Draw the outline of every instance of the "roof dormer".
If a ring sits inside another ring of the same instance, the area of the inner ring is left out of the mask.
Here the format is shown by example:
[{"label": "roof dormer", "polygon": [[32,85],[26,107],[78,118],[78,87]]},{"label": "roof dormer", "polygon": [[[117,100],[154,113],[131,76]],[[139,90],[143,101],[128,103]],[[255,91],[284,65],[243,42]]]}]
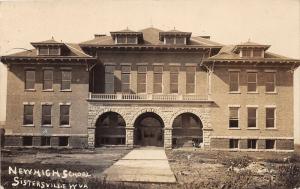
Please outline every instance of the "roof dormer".
[{"label": "roof dormer", "polygon": [[189,43],[190,39],[192,33],[190,32],[182,32],[174,29],[174,30],[163,32],[159,32],[159,37],[160,41],[163,41],[165,45],[187,45]]},{"label": "roof dormer", "polygon": [[65,46],[64,43],[55,41],[52,36],[52,39],[40,42],[34,42],[30,43],[37,49],[37,55],[42,56],[60,56],[61,54],[62,48]]},{"label": "roof dormer", "polygon": [[264,58],[264,54],[266,50],[271,46],[269,45],[263,45],[248,41],[248,42],[243,43],[235,46],[234,50],[232,50],[236,53],[238,53],[241,58]]},{"label": "roof dormer", "polygon": [[112,37],[115,42],[115,44],[140,44],[143,40],[143,33],[141,32],[137,32],[126,29],[126,30],[117,31],[113,32],[110,32]]}]

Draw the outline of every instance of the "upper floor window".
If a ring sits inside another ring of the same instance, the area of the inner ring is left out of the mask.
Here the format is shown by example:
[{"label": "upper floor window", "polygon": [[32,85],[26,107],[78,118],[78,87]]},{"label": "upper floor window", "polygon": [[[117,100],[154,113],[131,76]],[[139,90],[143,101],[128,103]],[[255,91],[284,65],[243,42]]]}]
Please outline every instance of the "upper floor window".
[{"label": "upper floor window", "polygon": [[268,92],[275,92],[276,90],[276,86],[275,88],[276,82],[275,83],[276,79],[276,73],[274,72],[266,72],[265,75],[265,91]]},{"label": "upper floor window", "polygon": [[153,69],[154,78],[153,87],[153,92],[156,93],[162,93],[162,80],[163,70],[163,66],[154,66]]},{"label": "upper floor window", "polygon": [[124,35],[120,35],[116,37],[116,43],[119,44],[137,44],[137,36],[133,36],[127,35],[129,36]]},{"label": "upper floor window", "polygon": [[251,49],[242,49],[242,57],[251,57]]},{"label": "upper floor window", "polygon": [[33,107],[35,106],[31,105],[24,105],[23,120],[23,125],[33,125]]},{"label": "upper floor window", "polygon": [[247,75],[247,91],[250,92],[257,92],[257,73],[255,72],[248,72]]},{"label": "upper floor window", "polygon": [[248,113],[247,111],[248,115],[248,127],[251,128],[256,128],[257,126],[257,108],[255,107],[248,107],[247,109]]},{"label": "upper floor window", "polygon": [[178,82],[179,70],[179,66],[171,66],[170,69],[170,93],[178,93]]},{"label": "upper floor window", "polygon": [[53,70],[51,69],[45,69],[43,72],[43,90],[52,90],[53,88]]},{"label": "upper floor window", "polygon": [[189,93],[195,93],[195,79],[196,67],[194,66],[189,66],[187,67],[186,68],[186,91],[187,95]]},{"label": "upper floor window", "polygon": [[239,90],[239,71],[230,71],[229,74],[229,91],[232,92],[238,92]]},{"label": "upper floor window", "polygon": [[122,86],[121,86],[123,94],[124,93],[130,93],[130,77],[131,67],[129,66],[122,66],[121,69],[121,82]]},{"label": "upper floor window", "polygon": [[35,88],[35,70],[25,70],[25,89],[28,90],[34,90]]},{"label": "upper floor window", "polygon": [[106,65],[105,68],[105,93],[108,93],[113,94],[115,92],[114,87],[114,68],[115,70],[114,66],[108,65]]},{"label": "upper floor window", "polygon": [[48,47],[39,47],[38,49],[39,55],[60,55],[60,47],[58,47],[52,46],[54,47],[48,46],[50,47],[46,46]]},{"label": "upper floor window", "polygon": [[61,90],[71,90],[71,72],[72,74],[71,70],[62,70],[61,73]]},{"label": "upper floor window", "polygon": [[70,105],[60,105],[60,125],[70,125]]},{"label": "upper floor window", "polygon": [[176,40],[176,44],[185,44],[185,39],[187,38],[183,37],[176,37],[175,40]]},{"label": "upper floor window", "polygon": [[275,108],[266,108],[266,128],[275,128]]},{"label": "upper floor window", "polygon": [[51,113],[52,105],[42,105],[42,125],[51,125]]},{"label": "upper floor window", "polygon": [[137,71],[138,76],[137,79],[137,92],[140,93],[146,93],[146,87],[147,71],[147,66],[138,66]]},{"label": "upper floor window", "polygon": [[239,126],[239,107],[229,107],[229,128],[238,128]]}]

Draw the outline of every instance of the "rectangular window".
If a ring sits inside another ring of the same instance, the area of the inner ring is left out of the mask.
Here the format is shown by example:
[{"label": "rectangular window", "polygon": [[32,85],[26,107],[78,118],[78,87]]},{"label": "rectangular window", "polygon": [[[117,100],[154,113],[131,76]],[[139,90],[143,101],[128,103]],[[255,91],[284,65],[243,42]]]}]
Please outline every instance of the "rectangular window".
[{"label": "rectangular window", "polygon": [[248,72],[247,75],[247,91],[250,92],[257,92],[257,73],[255,72]]},{"label": "rectangular window", "polygon": [[23,139],[23,146],[32,146],[33,142],[31,141],[33,141],[33,137],[31,136],[24,136]]},{"label": "rectangular window", "polygon": [[275,149],[275,140],[266,140],[266,149]]},{"label": "rectangular window", "polygon": [[251,50],[249,49],[243,49],[242,52],[242,57],[251,57]]},{"label": "rectangular window", "polygon": [[47,69],[43,71],[43,90],[52,90],[53,88],[53,70]]},{"label": "rectangular window", "polygon": [[156,93],[162,93],[162,82],[163,70],[163,66],[154,66],[153,69],[154,78],[153,87],[153,92]]},{"label": "rectangular window", "polygon": [[179,70],[179,66],[171,66],[170,69],[170,92],[173,93],[178,93],[178,82]]},{"label": "rectangular window", "polygon": [[60,51],[59,47],[49,47],[49,55],[59,55],[59,51]]},{"label": "rectangular window", "polygon": [[273,92],[277,91],[275,89],[276,73],[274,72],[266,72],[265,75],[265,88],[266,92]]},{"label": "rectangular window", "polygon": [[262,50],[260,49],[254,49],[253,52],[253,57],[262,57]]},{"label": "rectangular window", "polygon": [[183,37],[176,37],[176,44],[185,44],[185,38]]},{"label": "rectangular window", "polygon": [[136,44],[137,42],[137,37],[135,36],[127,36],[127,43],[130,44]]},{"label": "rectangular window", "polygon": [[70,125],[70,105],[60,105],[60,125]]},{"label": "rectangular window", "polygon": [[121,85],[122,90],[122,93],[130,93],[130,77],[131,67],[129,66],[122,66],[121,69],[121,81],[122,87]]},{"label": "rectangular window", "polygon": [[147,75],[146,77],[147,71],[147,66],[138,66],[137,75],[137,92],[140,93],[146,93],[146,83]]},{"label": "rectangular window", "polygon": [[105,65],[105,91],[107,94],[111,94],[115,93],[114,86],[114,66],[107,65],[106,67]]},{"label": "rectangular window", "polygon": [[35,106],[31,105],[24,105],[24,110],[23,121],[23,125],[33,125],[33,107]]},{"label": "rectangular window", "polygon": [[229,128],[238,128],[239,126],[239,107],[229,107]]},{"label": "rectangular window", "polygon": [[266,128],[275,128],[275,108],[266,108]]},{"label": "rectangular window", "polygon": [[257,108],[255,107],[248,107],[248,127],[251,128],[256,128],[257,126]]},{"label": "rectangular window", "polygon": [[62,70],[61,73],[61,90],[71,90],[71,76],[72,74],[71,70]]},{"label": "rectangular window", "polygon": [[126,36],[117,36],[117,43],[120,44],[125,44],[126,42]]},{"label": "rectangular window", "polygon": [[69,137],[63,136],[65,137],[59,137],[59,146],[68,146],[69,144]]},{"label": "rectangular window", "polygon": [[51,125],[51,113],[52,105],[42,105],[42,125]]},{"label": "rectangular window", "polygon": [[49,53],[49,48],[47,47],[39,47],[39,55],[48,55]]},{"label": "rectangular window", "polygon": [[256,149],[257,147],[257,140],[255,139],[248,139],[247,141],[247,145],[248,149]]},{"label": "rectangular window", "polygon": [[31,90],[35,89],[35,70],[25,70],[25,90]]},{"label": "rectangular window", "polygon": [[187,95],[189,93],[195,93],[195,77],[196,67],[192,66],[193,67],[186,67],[186,91]]},{"label": "rectangular window", "polygon": [[229,148],[232,149],[238,149],[239,148],[238,143],[239,145],[239,140],[237,139],[229,139]]},{"label": "rectangular window", "polygon": [[50,140],[51,142],[51,137],[47,136],[42,136],[41,139],[41,146],[50,146],[51,145]]},{"label": "rectangular window", "polygon": [[230,71],[229,74],[229,91],[232,92],[238,92],[239,90],[239,72],[237,71]]},{"label": "rectangular window", "polygon": [[165,44],[169,44],[170,45],[174,44],[175,40],[175,38],[173,37],[165,37]]}]

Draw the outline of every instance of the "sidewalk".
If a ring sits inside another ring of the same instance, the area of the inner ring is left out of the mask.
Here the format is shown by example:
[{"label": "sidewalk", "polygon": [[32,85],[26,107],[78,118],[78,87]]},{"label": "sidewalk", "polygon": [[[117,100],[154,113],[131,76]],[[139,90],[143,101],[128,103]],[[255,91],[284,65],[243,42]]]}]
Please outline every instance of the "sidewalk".
[{"label": "sidewalk", "polygon": [[147,148],[134,149],[124,157],[103,172],[103,176],[105,176],[107,181],[115,181],[138,182],[142,182],[163,183],[175,183],[176,181],[175,177],[173,173],[170,168],[165,152],[163,148],[157,148],[145,147]]}]

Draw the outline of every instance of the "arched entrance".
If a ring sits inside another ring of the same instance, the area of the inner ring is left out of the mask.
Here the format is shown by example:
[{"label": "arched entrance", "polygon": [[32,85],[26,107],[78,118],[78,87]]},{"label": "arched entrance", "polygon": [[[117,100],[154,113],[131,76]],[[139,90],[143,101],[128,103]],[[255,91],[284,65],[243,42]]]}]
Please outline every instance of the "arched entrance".
[{"label": "arched entrance", "polygon": [[125,128],[126,124],[123,118],[120,114],[113,112],[107,112],[103,114],[97,119],[96,125],[95,136],[95,147],[98,147],[104,145],[125,145],[126,133],[126,132]]},{"label": "arched entrance", "polygon": [[203,126],[201,121],[199,117],[192,113],[182,113],[175,118],[173,123],[172,126],[172,145],[173,147],[192,146],[199,146],[203,141],[203,129],[202,131]]},{"label": "arched entrance", "polygon": [[156,114],[152,112],[147,112],[142,114],[136,119],[136,120],[134,124],[135,129],[134,134],[134,143],[135,145],[148,146],[158,146],[162,147],[163,145],[163,130],[164,124],[162,119]]}]

